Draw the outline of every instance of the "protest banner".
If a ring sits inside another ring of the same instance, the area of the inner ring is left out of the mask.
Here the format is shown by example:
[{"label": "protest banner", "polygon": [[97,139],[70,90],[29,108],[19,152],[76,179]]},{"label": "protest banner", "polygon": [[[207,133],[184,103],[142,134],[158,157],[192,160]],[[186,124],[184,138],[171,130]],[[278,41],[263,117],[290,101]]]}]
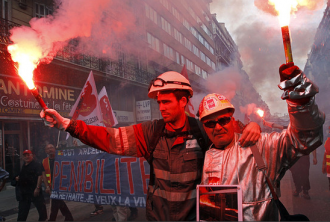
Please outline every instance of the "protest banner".
[{"label": "protest banner", "polygon": [[57,150],[54,164],[53,181],[51,198],[79,202],[106,205],[114,205],[134,207],[145,207],[146,203],[146,197],[148,188],[150,167],[146,160],[142,158],[113,155],[107,153],[88,146],[75,147]]}]

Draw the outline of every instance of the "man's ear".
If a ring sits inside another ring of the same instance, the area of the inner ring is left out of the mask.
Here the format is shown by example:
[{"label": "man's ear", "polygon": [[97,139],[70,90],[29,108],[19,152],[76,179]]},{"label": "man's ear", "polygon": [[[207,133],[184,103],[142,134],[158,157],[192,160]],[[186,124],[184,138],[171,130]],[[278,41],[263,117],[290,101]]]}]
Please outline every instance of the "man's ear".
[{"label": "man's ear", "polygon": [[188,102],[186,97],[182,97],[180,100],[180,104],[184,109],[186,107],[187,103]]}]

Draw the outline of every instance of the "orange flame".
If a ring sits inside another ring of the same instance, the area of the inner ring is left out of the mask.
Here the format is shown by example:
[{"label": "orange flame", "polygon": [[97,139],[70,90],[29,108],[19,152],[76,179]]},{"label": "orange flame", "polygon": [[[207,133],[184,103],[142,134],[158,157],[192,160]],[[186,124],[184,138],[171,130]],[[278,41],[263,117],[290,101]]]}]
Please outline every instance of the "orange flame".
[{"label": "orange flame", "polygon": [[298,12],[298,7],[302,7],[313,8],[316,3],[310,0],[268,0],[271,5],[275,5],[274,6],[279,15],[279,19],[281,27],[286,26],[288,26],[290,22],[290,14],[294,14],[297,10]]},{"label": "orange flame", "polygon": [[34,53],[30,51],[27,52],[27,51],[20,48],[18,44],[8,45],[8,50],[12,57],[13,61],[18,63],[18,73],[25,83],[30,90],[34,88],[35,88],[35,86],[33,80],[33,72],[34,70],[37,66],[39,61],[40,55],[37,54],[39,53]]},{"label": "orange flame", "polygon": [[258,108],[256,112],[261,118],[264,116],[264,111],[262,109]]}]

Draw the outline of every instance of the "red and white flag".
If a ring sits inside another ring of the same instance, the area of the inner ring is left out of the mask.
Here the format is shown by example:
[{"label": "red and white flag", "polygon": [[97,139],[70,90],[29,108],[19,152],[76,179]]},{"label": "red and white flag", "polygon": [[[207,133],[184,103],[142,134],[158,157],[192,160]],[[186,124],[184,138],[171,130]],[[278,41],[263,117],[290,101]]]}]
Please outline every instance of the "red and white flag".
[{"label": "red and white flag", "polygon": [[94,78],[93,76],[93,72],[91,71],[85,84],[79,96],[71,110],[71,111],[69,115],[70,117],[71,115],[73,120],[81,120],[90,125],[96,125],[100,123],[101,121],[101,116],[99,103],[97,91]]},{"label": "red and white flag", "polygon": [[102,123],[107,127],[112,127],[118,124],[118,122],[116,118],[112,108],[108,97],[107,92],[105,87],[103,87],[98,96],[100,106],[101,114],[101,123]]},{"label": "red and white flag", "polygon": [[[187,105],[185,110],[186,114],[190,116],[191,117],[195,117],[195,113],[194,115],[195,112],[194,107],[191,102],[190,99]],[[182,75],[189,80],[187,72],[186,66],[184,65],[181,72]]]}]

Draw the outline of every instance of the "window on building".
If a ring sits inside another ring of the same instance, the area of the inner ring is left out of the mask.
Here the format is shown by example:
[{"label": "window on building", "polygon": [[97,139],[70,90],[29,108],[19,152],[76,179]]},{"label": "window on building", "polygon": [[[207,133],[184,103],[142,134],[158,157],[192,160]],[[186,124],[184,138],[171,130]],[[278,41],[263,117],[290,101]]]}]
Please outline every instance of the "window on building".
[{"label": "window on building", "polygon": [[41,4],[37,2],[35,4],[35,17],[41,18],[46,16],[50,14],[52,14],[53,11],[51,7],[44,5],[46,4]]},{"label": "window on building", "polygon": [[197,56],[199,56],[199,50],[194,44],[193,46],[193,53]]},{"label": "window on building", "polygon": [[197,38],[198,38],[197,31],[195,28],[191,27],[191,33]]},{"label": "window on building", "polygon": [[189,31],[190,29],[190,25],[188,21],[184,18],[183,19],[183,24]]},{"label": "window on building", "polygon": [[174,61],[175,61],[174,53],[173,49],[164,43],[163,42],[164,55],[168,58]]},{"label": "window on building", "polygon": [[149,6],[150,5],[145,4],[146,14],[146,16],[156,24],[157,24],[157,15],[156,11]]},{"label": "window on building", "polygon": [[214,62],[211,62],[213,70],[215,70],[215,66],[216,67]]},{"label": "window on building", "polygon": [[182,21],[182,17],[180,13],[179,13],[175,7],[172,7],[172,14],[181,22]]},{"label": "window on building", "polygon": [[210,46],[208,42],[206,41],[204,41],[204,44],[207,49],[210,50]]},{"label": "window on building", "polygon": [[155,51],[160,52],[160,46],[159,39],[158,39],[150,34],[151,33],[147,33],[147,40],[149,44],[149,48],[150,47],[155,50]]},{"label": "window on building", "polygon": [[214,56],[214,51],[213,47],[210,46],[210,51]]},{"label": "window on building", "polygon": [[182,35],[177,29],[173,28],[174,34],[174,38],[182,44],[183,44],[182,37]]},{"label": "window on building", "polygon": [[198,32],[198,39],[204,46],[204,39]]},{"label": "window on building", "polygon": [[191,52],[192,50],[192,45],[190,41],[186,38],[184,36],[184,43],[185,47],[189,49]]},{"label": "window on building", "polygon": [[167,9],[169,10],[169,4],[168,0],[159,0],[162,5]]},{"label": "window on building", "polygon": [[167,32],[167,33],[171,35],[171,26],[169,22],[167,21],[162,17],[161,18],[161,26],[163,30]]},{"label": "window on building", "polygon": [[186,65],[187,69],[193,72],[194,72],[194,66],[192,62],[188,59],[186,59]]},{"label": "window on building", "polygon": [[200,52],[200,57],[202,60],[202,61],[206,62],[206,57],[204,53],[202,52]]},{"label": "window on building", "polygon": [[5,20],[10,20],[11,18],[11,5],[12,1],[10,0],[0,0],[0,16],[1,16],[0,18],[7,19]]},{"label": "window on building", "polygon": [[206,63],[210,66],[211,66],[211,62],[210,58],[206,56]]},{"label": "window on building", "polygon": [[181,65],[185,65],[185,58],[182,54],[181,57]]},{"label": "window on building", "polygon": [[176,52],[176,61],[179,65],[180,63],[180,56],[178,52]]},{"label": "window on building", "polygon": [[195,73],[200,76],[201,76],[201,68],[199,66],[195,65]]},{"label": "window on building", "polygon": [[202,76],[205,80],[207,77],[207,72],[204,70],[202,70]]}]

